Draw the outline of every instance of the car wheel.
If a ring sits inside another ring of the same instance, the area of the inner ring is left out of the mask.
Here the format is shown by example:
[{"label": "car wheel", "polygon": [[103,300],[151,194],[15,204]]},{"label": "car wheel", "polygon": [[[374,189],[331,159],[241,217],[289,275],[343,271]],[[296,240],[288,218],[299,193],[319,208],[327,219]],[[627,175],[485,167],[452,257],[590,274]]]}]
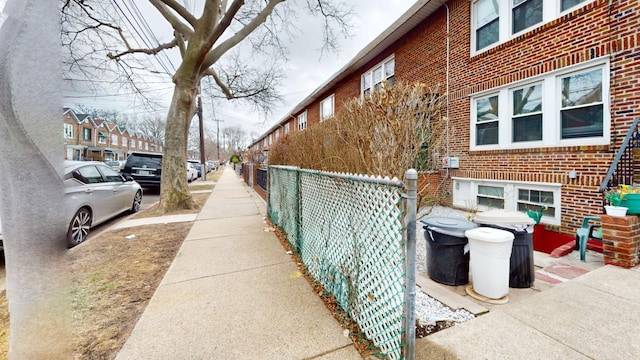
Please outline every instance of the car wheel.
[{"label": "car wheel", "polygon": [[137,191],[134,197],[131,209],[130,208],[130,213],[135,213],[139,211],[140,209],[141,204],[142,200],[142,193],[141,191]]},{"label": "car wheel", "polygon": [[86,208],[80,208],[73,217],[69,225],[67,236],[68,245],[72,247],[81,243],[85,241],[88,235],[91,226],[92,216],[90,210]]}]

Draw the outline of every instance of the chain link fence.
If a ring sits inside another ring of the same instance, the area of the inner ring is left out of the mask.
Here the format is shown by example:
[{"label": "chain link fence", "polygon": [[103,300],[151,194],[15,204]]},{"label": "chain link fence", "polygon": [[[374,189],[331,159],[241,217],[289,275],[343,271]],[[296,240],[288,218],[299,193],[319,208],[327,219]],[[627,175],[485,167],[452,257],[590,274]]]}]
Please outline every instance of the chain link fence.
[{"label": "chain link fence", "polygon": [[[415,245],[407,252],[407,197],[402,181],[341,174],[334,174],[288,167],[268,166],[268,210],[271,221],[285,232],[292,249],[301,255],[302,260],[316,281],[323,285],[324,289],[335,297],[338,304],[359,326],[362,332],[390,359],[413,358],[407,355],[406,338],[410,343],[412,353],[415,334],[413,304],[415,293]],[[409,262],[412,266],[407,266],[409,252],[413,252]],[[415,209],[412,228],[415,235]]]}]

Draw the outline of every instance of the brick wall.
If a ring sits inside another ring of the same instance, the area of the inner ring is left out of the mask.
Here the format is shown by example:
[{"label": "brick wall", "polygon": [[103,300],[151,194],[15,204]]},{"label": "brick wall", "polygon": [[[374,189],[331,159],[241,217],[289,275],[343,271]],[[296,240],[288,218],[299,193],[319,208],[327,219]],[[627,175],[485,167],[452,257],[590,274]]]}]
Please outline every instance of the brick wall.
[{"label": "brick wall", "polygon": [[603,251],[605,263],[628,268],[640,264],[640,218],[636,216],[615,217],[606,215],[601,216],[602,225]]},{"label": "brick wall", "polygon": [[[471,19],[471,2],[467,0],[452,0],[448,2],[450,34],[449,41],[449,155],[460,157],[460,169],[440,172],[440,189],[451,189],[451,176],[524,182],[559,183],[562,187],[562,225],[558,228],[562,233],[573,234],[584,216],[602,213],[602,196],[596,191],[607,171],[621,140],[640,110],[640,36],[638,29],[640,6],[636,0],[613,1],[611,8],[608,0],[596,0],[564,16],[472,57],[470,45]],[[530,149],[479,151],[470,151],[470,94],[483,91],[605,56],[610,58],[611,143],[607,145],[550,147]],[[308,127],[319,123],[319,103],[327,96],[335,92],[335,110],[339,112],[343,101],[360,95],[360,76],[390,55],[395,54],[395,81],[415,82],[420,81],[430,85],[441,84],[441,92],[445,92],[447,61],[447,10],[442,7],[392,46],[384,50],[374,59],[321,95],[307,109]],[[568,171],[577,170],[577,179],[568,179]]]},{"label": "brick wall", "polygon": [[[476,56],[470,57],[470,2],[465,0],[448,1],[450,12],[450,96],[449,100],[450,140],[450,155],[460,157],[460,170],[449,170],[448,176],[527,182],[548,182],[562,184],[562,224],[559,230],[565,233],[574,233],[584,216],[602,212],[602,198],[597,189],[605,175],[622,138],[640,109],[640,36],[637,31],[640,8],[637,1],[618,1],[610,8],[607,0],[597,0],[584,7]],[[470,127],[470,94],[546,73],[603,56],[611,56],[611,94],[612,144],[600,146],[578,146],[509,150],[469,151]],[[396,78],[408,81],[422,81],[430,84],[445,82],[446,57],[446,10],[441,8],[398,43],[396,50]],[[568,171],[577,170],[578,179],[568,179]]]}]

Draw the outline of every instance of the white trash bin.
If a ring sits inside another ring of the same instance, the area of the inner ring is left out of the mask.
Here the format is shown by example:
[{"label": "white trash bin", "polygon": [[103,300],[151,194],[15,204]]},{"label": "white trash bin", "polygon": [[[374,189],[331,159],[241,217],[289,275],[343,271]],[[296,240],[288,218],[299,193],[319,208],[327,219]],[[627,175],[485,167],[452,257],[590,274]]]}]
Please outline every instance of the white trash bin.
[{"label": "white trash bin", "polygon": [[508,294],[509,284],[510,259],[514,237],[514,234],[508,231],[487,227],[481,227],[465,231],[465,235],[468,239],[470,248],[470,262],[473,290],[477,293],[491,299],[499,299]]}]

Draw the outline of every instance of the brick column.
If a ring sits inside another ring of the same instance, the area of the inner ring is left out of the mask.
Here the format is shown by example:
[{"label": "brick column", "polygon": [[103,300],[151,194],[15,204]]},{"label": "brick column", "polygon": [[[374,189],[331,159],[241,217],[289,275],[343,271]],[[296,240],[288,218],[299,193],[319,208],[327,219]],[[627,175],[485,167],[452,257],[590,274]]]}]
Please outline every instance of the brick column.
[{"label": "brick column", "polygon": [[629,268],[640,264],[640,221],[638,216],[613,217],[606,215],[601,215],[604,259],[605,264],[610,264],[622,267]]}]

